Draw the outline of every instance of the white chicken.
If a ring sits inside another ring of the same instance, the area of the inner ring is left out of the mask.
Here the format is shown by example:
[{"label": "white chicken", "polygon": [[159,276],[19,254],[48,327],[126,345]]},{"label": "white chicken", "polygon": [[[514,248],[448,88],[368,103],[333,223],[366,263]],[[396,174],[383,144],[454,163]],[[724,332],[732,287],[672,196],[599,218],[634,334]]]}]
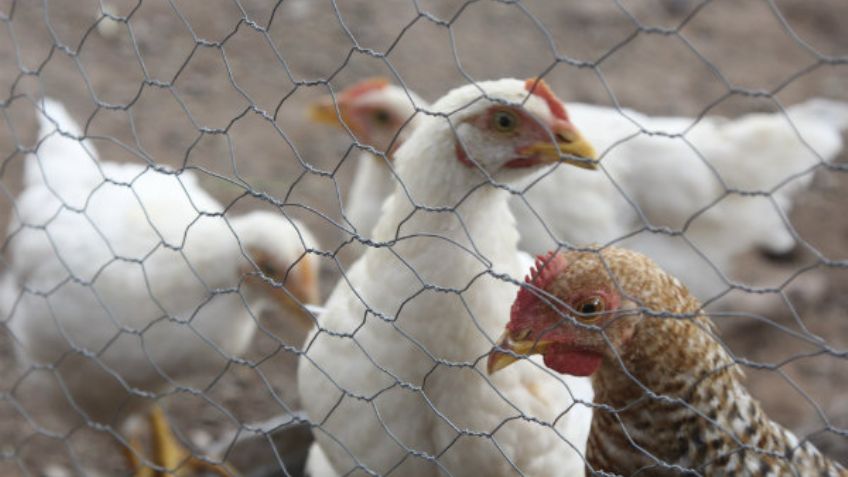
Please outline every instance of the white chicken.
[{"label": "white chicken", "polygon": [[[778,254],[791,250],[796,244],[796,237],[781,217],[790,211],[795,194],[810,184],[814,167],[833,160],[842,149],[841,131],[848,127],[848,104],[837,101],[814,99],[789,107],[785,113],[755,113],[731,120],[719,117],[652,117],[630,110],[569,102],[569,115],[602,154],[603,173],[559,167],[528,179],[516,188],[525,192],[510,199],[521,233],[519,248],[537,254],[557,247],[557,242],[572,245],[614,242],[647,253],[672,274],[678,276],[704,301],[729,288],[724,277],[732,281],[734,257],[758,245]],[[376,220],[381,210],[373,205],[395,181],[385,167],[382,172],[370,171],[357,175],[355,181],[370,185],[368,206],[359,207],[363,194],[351,194],[348,206],[370,214],[369,220]],[[406,92],[398,86],[385,86],[371,92],[369,102],[381,104],[392,117],[407,118],[416,112],[409,101],[390,101],[389,97],[406,97]],[[382,137],[393,137],[398,129],[387,124],[385,131],[375,126],[361,134],[380,132]],[[666,234],[658,230],[679,231],[685,229],[685,237]],[[355,110],[357,104],[340,101],[338,107]],[[336,116],[323,115],[327,122],[337,121]],[[754,194],[727,193],[728,189]],[[415,100],[420,108],[426,104]]]},{"label": "white chicken", "polygon": [[426,102],[414,93],[392,84],[382,78],[370,78],[344,89],[334,97],[329,96],[323,97],[312,105],[309,111],[310,119],[315,122],[348,128],[358,142],[385,154],[385,158],[365,150],[356,159],[356,170],[342,212],[357,234],[369,238],[379,216],[382,203],[394,189],[396,183],[391,165],[395,150],[409,135],[422,116],[416,113],[416,107],[427,106]]},{"label": "white chicken", "polygon": [[[561,241],[580,244],[590,241],[585,236],[574,237],[575,214],[584,213],[567,205],[573,194],[590,179],[597,182],[596,191],[605,189],[618,214],[600,208],[597,215],[614,217],[620,227],[610,227],[590,240],[606,243],[638,231],[618,244],[648,254],[669,272],[683,280],[697,296],[706,301],[726,291],[733,276],[733,259],[747,250],[761,246],[775,253],[789,252],[796,244],[795,233],[782,217],[790,211],[795,195],[809,185],[816,167],[833,160],[842,149],[841,131],[848,126],[848,104],[815,98],[787,109],[786,113],[752,113],[733,120],[718,117],[690,118],[649,117],[633,111],[570,103],[571,120],[585,126],[586,135],[603,153],[601,162],[612,181],[600,174],[584,179],[558,170],[527,193],[525,198],[539,213],[541,221],[528,214],[517,214],[520,228],[531,232],[522,235],[522,246],[533,253],[557,246],[549,234],[543,234],[543,221]],[[682,237],[648,230],[648,226],[684,232]],[[555,193],[561,200],[549,200]]]},{"label": "white chicken", "polygon": [[[306,252],[318,244],[303,225],[272,212],[254,212],[232,219],[223,214],[223,207],[201,188],[191,172],[99,161],[90,141],[81,140],[82,132],[60,103],[44,98],[37,151],[25,159],[24,190],[14,204],[14,214],[7,236],[8,268],[2,284],[2,315],[14,338],[21,364],[43,393],[68,425],[83,420],[119,427],[128,415],[152,405],[157,397],[183,386],[203,389],[246,349],[255,331],[258,315],[267,304],[281,305],[291,319],[308,328],[314,323],[300,304],[318,301],[317,261]],[[184,465],[205,464],[194,458]],[[166,469],[171,463],[152,461]],[[32,372],[43,365],[48,371]]]},{"label": "white chicken", "polygon": [[[561,103],[541,82],[507,79],[456,88],[431,108],[450,117],[425,115],[412,135],[395,154],[396,171],[403,184],[386,201],[373,235],[387,246],[368,249],[335,288],[299,363],[298,382],[305,409],[316,427],[315,437],[338,475],[387,474],[410,476],[583,475],[583,452],[591,419],[589,383],[583,379],[561,379],[542,370],[538,363],[526,362],[513,373],[488,379],[483,374],[483,357],[505,322],[517,286],[503,277],[521,278],[522,271],[517,248],[518,235],[507,202],[509,194],[491,181],[510,183],[560,159],[560,151],[588,158],[595,154],[567,118]],[[587,167],[586,161],[566,159],[570,163]]]}]

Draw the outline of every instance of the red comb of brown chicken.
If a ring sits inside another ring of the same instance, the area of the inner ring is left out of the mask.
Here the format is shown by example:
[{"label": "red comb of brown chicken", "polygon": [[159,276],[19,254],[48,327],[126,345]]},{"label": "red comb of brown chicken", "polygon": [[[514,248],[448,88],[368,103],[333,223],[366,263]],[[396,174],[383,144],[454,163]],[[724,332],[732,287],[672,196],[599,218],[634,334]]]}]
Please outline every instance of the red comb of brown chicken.
[{"label": "red comb of brown chicken", "polygon": [[623,249],[607,248],[600,252],[562,252],[539,257],[512,308],[511,317],[499,347],[489,355],[489,373],[494,372],[517,360],[516,354],[543,353],[547,366],[562,373],[592,376],[596,404],[586,457],[589,469],[625,475],[681,475],[789,475],[848,476],[846,469],[824,457],[816,448],[769,419],[742,384],[743,373],[722,346],[709,319],[701,313],[701,307],[684,286],[643,255]]},{"label": "red comb of brown chicken", "polygon": [[[533,266],[525,278],[525,283],[529,284],[538,289],[544,289],[557,274],[565,269],[566,263],[560,254],[554,252],[550,252],[546,255],[537,257]],[[518,295],[513,305],[512,310],[512,314],[523,315],[527,312],[523,310],[539,303],[539,298],[529,289],[524,288]]]}]

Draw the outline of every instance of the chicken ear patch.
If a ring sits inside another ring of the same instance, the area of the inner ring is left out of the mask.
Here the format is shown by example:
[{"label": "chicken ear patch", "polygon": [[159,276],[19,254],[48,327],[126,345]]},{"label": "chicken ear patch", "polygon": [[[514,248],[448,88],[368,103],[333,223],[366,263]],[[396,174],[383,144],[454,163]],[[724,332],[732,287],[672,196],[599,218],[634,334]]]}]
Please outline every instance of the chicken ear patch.
[{"label": "chicken ear patch", "polygon": [[556,118],[565,121],[569,121],[567,113],[563,104],[546,83],[540,78],[530,78],[525,81],[524,89],[531,94],[539,97],[545,101],[552,115]]}]

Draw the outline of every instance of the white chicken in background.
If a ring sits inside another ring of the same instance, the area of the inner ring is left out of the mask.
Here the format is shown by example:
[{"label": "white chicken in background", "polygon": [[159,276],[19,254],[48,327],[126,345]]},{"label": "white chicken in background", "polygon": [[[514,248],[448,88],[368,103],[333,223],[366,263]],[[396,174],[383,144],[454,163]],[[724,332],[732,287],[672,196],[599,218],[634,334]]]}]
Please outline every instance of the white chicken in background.
[{"label": "white chicken in background", "polygon": [[[612,242],[647,253],[669,272],[681,278],[700,299],[707,300],[729,288],[722,275],[733,280],[733,258],[757,246],[776,254],[788,253],[796,244],[796,237],[781,216],[789,213],[796,194],[810,184],[816,166],[832,161],[842,149],[841,132],[848,127],[848,103],[814,98],[774,114],[754,113],[732,120],[719,117],[650,117],[634,111],[569,102],[569,115],[601,154],[602,174],[560,166],[529,178],[514,188],[525,193],[509,200],[521,234],[519,248],[537,254],[557,247],[557,241],[574,245]],[[416,111],[409,101],[380,101],[379,94],[407,95],[399,86],[387,86],[371,92],[370,100],[392,108],[390,115],[401,118],[410,117]],[[365,176],[373,194],[367,203],[378,203],[377,191],[384,191],[396,181],[385,171],[384,177],[374,171]],[[692,245],[682,238],[648,230],[648,226],[680,232],[686,226],[685,235]],[[375,221],[381,210],[371,205],[362,209]],[[348,207],[356,208],[361,195],[351,194]],[[398,128],[380,131],[381,137],[393,137]],[[727,194],[727,188],[753,194]],[[324,116],[327,122],[337,123],[337,117]]]},{"label": "white chicken in background", "polygon": [[[14,203],[13,217],[5,244],[8,260],[2,288],[2,318],[13,335],[23,370],[45,365],[56,371],[34,371],[22,381],[29,384],[36,377],[38,394],[47,396],[66,422],[94,421],[104,425],[120,426],[128,415],[149,407],[156,397],[183,385],[203,389],[246,349],[256,329],[259,313],[271,304],[286,310],[286,317],[309,329],[314,322],[301,305],[319,300],[317,262],[305,250],[318,246],[306,227],[277,213],[259,211],[232,218],[223,215],[223,207],[201,188],[193,173],[99,161],[90,141],[80,141],[82,131],[59,103],[46,98],[39,116],[40,130],[36,153],[26,157],[23,192]],[[152,461],[165,468],[183,462],[184,450],[177,462]],[[207,463],[193,458],[185,466],[209,467]]]},{"label": "white chicken in background", "polygon": [[382,78],[370,78],[346,88],[334,97],[325,96],[311,106],[309,113],[310,119],[316,122],[342,127],[346,126],[358,142],[384,153],[386,158],[364,150],[356,159],[356,170],[343,209],[344,215],[359,235],[369,238],[380,214],[382,203],[395,188],[396,181],[390,165],[397,147],[406,139],[419,121],[421,116],[416,114],[416,107],[427,106],[426,102],[415,94]]},{"label": "white chicken in background", "polygon": [[[589,382],[582,378],[560,379],[544,371],[536,362],[523,362],[514,373],[489,379],[483,375],[484,355],[504,326],[517,287],[503,276],[519,279],[524,274],[517,250],[518,235],[507,201],[510,194],[490,181],[511,183],[548,164],[560,161],[559,151],[589,158],[595,153],[568,120],[562,105],[543,83],[510,79],[468,85],[451,91],[430,109],[450,117],[424,115],[415,131],[395,154],[395,169],[406,188],[398,187],[385,203],[373,235],[388,246],[368,249],[337,285],[299,363],[299,389],[319,444],[338,475],[387,474],[410,476],[526,476],[583,475],[583,454],[591,418]],[[569,163],[589,167],[585,161],[566,159]],[[481,99],[481,90],[497,100]],[[310,468],[312,477],[322,475]]]},{"label": "white chicken in background", "polygon": [[[629,206],[629,232],[643,230],[639,234],[622,241],[618,244],[648,254],[663,268],[679,278],[701,299],[708,300],[722,294],[733,280],[733,259],[747,250],[760,247],[777,254],[788,253],[796,244],[794,230],[782,218],[789,213],[797,193],[809,186],[816,168],[834,159],[842,149],[841,131],[848,126],[848,104],[820,99],[813,99],[788,108],[785,113],[752,113],[732,120],[707,116],[701,119],[649,117],[627,110],[622,112],[583,105],[571,109],[574,120],[589,124],[600,115],[612,121],[617,117],[622,129],[633,121],[646,131],[660,135],[641,134],[611,149],[601,163],[635,206]],[[684,232],[685,239],[644,229],[648,225]],[[662,134],[683,135],[669,138]]]}]

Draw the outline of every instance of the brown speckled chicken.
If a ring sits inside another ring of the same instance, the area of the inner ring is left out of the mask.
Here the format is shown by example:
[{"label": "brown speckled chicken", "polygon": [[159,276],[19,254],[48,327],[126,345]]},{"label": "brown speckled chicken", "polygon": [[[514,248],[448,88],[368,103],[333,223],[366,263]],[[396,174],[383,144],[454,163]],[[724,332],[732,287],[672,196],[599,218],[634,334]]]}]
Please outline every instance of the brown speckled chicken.
[{"label": "brown speckled chicken", "polygon": [[629,475],[742,475],[769,476],[783,475],[848,476],[846,469],[824,457],[816,448],[769,419],[742,384],[743,373],[723,347],[710,320],[700,312],[700,305],[680,282],[643,255],[623,249],[608,248],[600,252],[562,252],[540,257],[513,305],[509,322],[499,345],[489,356],[489,373],[494,372],[517,360],[517,355],[542,353],[546,366],[560,373],[592,377],[596,405],[587,452],[587,466],[590,470]]}]

